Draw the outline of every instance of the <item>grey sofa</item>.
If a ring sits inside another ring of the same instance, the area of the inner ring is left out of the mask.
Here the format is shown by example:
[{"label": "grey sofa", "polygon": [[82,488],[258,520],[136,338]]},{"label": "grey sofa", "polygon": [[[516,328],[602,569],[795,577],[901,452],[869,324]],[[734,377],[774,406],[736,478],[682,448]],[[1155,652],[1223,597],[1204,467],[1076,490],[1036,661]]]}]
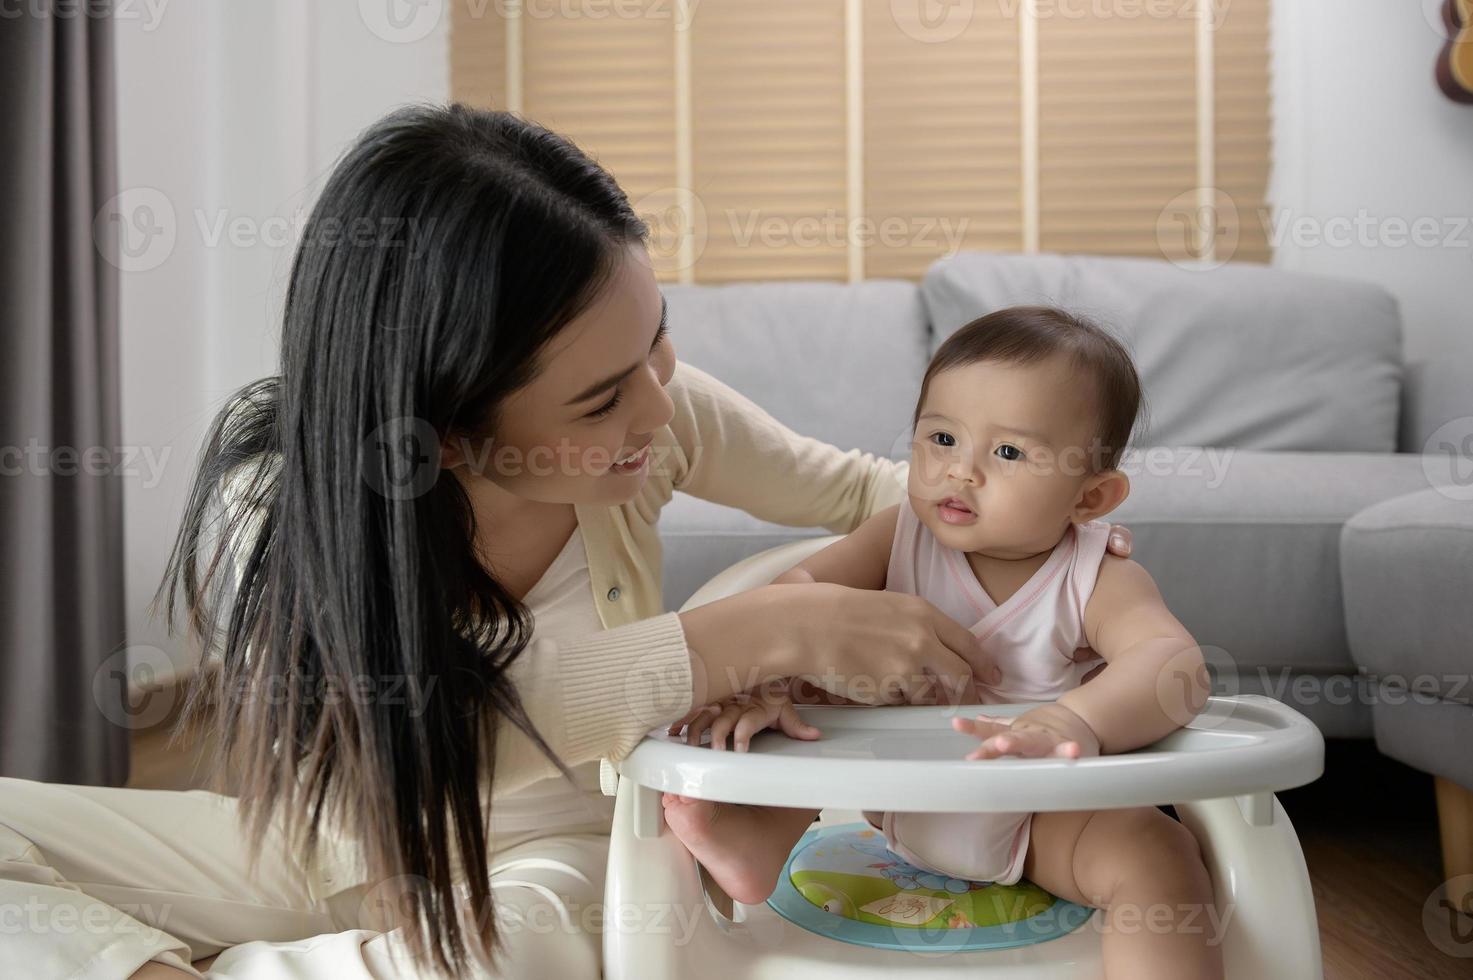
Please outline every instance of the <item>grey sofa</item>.
[{"label": "grey sofa", "polygon": [[[837,445],[900,459],[908,455],[907,421],[930,353],[958,326],[990,310],[1019,303],[1051,302],[1095,317],[1128,342],[1145,382],[1148,416],[1131,469],[1134,492],[1113,518],[1133,528],[1137,558],[1152,572],[1170,605],[1209,653],[1222,691],[1275,695],[1305,713],[1330,737],[1376,737],[1385,753],[1460,785],[1473,788],[1473,755],[1451,747],[1473,745],[1473,691],[1468,683],[1473,593],[1473,462],[1397,444],[1403,371],[1400,319],[1393,298],[1374,286],[1238,264],[1203,273],[1147,260],[965,253],[936,262],[922,282],[800,283],[667,287],[671,330],[679,356],[725,380],[797,430]],[[667,608],[676,608],[709,576],[748,554],[822,530],[779,527],[679,494],[661,519]],[[1417,698],[1394,696],[1426,674]]]}]

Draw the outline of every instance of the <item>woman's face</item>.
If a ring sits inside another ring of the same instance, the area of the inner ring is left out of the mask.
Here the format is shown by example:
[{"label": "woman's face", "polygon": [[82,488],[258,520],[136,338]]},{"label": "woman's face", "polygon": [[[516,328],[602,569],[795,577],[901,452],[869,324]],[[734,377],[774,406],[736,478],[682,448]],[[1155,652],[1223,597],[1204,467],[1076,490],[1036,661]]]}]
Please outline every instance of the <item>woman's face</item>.
[{"label": "woman's face", "polygon": [[676,364],[674,348],[665,333],[663,300],[644,246],[636,242],[622,252],[607,284],[587,309],[565,327],[543,350],[536,378],[509,396],[500,409],[500,429],[482,442],[451,437],[445,458],[463,480],[486,479],[519,498],[550,503],[617,505],[635,497],[648,474],[653,454],[641,451],[673,416],[673,403],[665,390]]}]

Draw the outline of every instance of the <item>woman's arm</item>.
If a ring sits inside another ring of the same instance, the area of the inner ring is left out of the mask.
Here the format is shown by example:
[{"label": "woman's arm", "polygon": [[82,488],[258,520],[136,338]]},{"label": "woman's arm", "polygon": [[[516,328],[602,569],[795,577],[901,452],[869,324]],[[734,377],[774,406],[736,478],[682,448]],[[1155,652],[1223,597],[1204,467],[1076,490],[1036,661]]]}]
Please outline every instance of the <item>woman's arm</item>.
[{"label": "woman's arm", "polygon": [[742,509],[756,517],[787,526],[824,527],[835,533],[850,533],[871,515],[898,502],[904,496],[908,463],[899,463],[857,450],[843,451],[822,441],[796,433],[746,397],[699,369],[680,361],[667,390],[677,406],[670,427],[687,460],[685,471],[677,476],[674,488],[717,503]]},{"label": "woman's arm", "polygon": [[[558,758],[569,767],[603,758],[622,759],[652,729],[688,711],[692,696],[692,658],[678,614],[667,614],[572,639],[534,639],[509,667],[508,676],[518,694],[529,722]],[[496,734],[495,793],[511,793],[537,780],[559,775],[558,768],[525,733],[504,719]]]}]

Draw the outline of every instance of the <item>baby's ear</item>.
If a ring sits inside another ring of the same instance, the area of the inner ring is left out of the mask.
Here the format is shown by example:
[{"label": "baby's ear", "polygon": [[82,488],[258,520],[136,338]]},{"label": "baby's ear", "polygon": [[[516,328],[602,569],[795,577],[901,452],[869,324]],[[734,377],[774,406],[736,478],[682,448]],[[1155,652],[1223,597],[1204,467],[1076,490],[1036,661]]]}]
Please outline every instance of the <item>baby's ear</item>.
[{"label": "baby's ear", "polygon": [[1129,496],[1131,482],[1125,473],[1116,468],[1089,475],[1082,487],[1071,517],[1075,523],[1085,523],[1111,513]]}]

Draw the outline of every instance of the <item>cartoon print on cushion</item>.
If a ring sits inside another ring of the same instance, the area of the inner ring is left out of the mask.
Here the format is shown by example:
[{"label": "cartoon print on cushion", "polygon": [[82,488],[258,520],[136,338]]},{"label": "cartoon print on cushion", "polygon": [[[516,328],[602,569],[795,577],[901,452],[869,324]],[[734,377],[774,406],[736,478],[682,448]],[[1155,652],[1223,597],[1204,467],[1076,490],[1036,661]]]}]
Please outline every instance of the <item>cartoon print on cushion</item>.
[{"label": "cartoon print on cushion", "polygon": [[910,949],[916,941],[906,935],[915,928],[923,931],[928,949],[937,944],[959,950],[995,948],[1045,941],[1073,930],[1088,919],[1093,910],[1062,901],[1027,880],[1007,887],[996,883],[967,882],[922,870],[887,850],[882,834],[864,823],[810,830],[792,852],[769,905],[784,918],[818,934],[846,942],[890,949]]},{"label": "cartoon print on cushion", "polygon": [[897,856],[886,847],[881,837],[874,840],[856,839],[850,842],[851,847],[863,854],[885,859],[881,862],[869,864],[868,867],[876,870],[903,890],[921,888],[941,890],[954,894],[960,894],[985,887],[987,883],[968,881],[926,871],[915,866]]},{"label": "cartoon print on cushion", "polygon": [[975,925],[961,910],[953,909],[950,913],[946,925],[948,929],[957,929],[970,928]]}]

